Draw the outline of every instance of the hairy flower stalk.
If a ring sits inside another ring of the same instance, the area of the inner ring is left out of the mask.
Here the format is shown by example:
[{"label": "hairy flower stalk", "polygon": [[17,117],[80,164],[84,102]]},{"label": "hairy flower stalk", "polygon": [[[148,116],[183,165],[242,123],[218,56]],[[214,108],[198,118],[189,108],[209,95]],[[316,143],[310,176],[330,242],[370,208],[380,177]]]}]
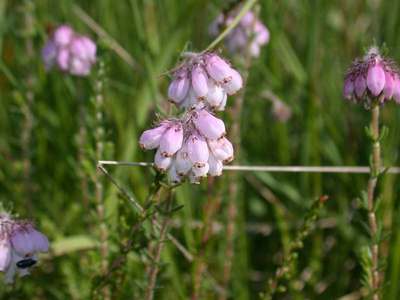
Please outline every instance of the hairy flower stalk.
[{"label": "hairy flower stalk", "polygon": [[375,212],[375,201],[374,196],[379,174],[381,171],[381,156],[379,126],[379,117],[380,109],[378,103],[373,103],[371,110],[371,126],[370,124],[372,147],[372,162],[370,168],[370,176],[367,189],[368,211],[368,216],[371,238],[371,256],[372,254],[371,263],[372,261],[371,270],[372,279],[371,286],[373,289],[373,300],[379,300],[380,275],[379,268],[379,243],[377,219]]},{"label": "hairy flower stalk", "polygon": [[379,130],[379,120],[380,106],[392,99],[399,103],[400,101],[400,73],[395,63],[391,60],[381,56],[378,49],[373,46],[362,59],[356,59],[346,74],[344,85],[344,97],[357,103],[362,103],[366,108],[371,110],[371,121],[368,134],[372,144],[372,150],[370,168],[370,176],[367,188],[367,199],[366,208],[368,212],[368,220],[371,240],[370,244],[371,260],[371,264],[370,268],[371,278],[370,286],[372,294],[373,300],[380,300],[379,291],[381,284],[381,275],[379,269],[379,244],[378,221],[376,214],[376,207],[375,195],[378,178],[381,173],[381,152],[380,141],[382,137]]},{"label": "hairy flower stalk", "polygon": [[4,281],[9,284],[13,283],[15,274],[18,273],[20,277],[22,277],[30,274],[30,269],[37,263],[38,259],[36,254],[39,252],[48,252],[49,244],[47,237],[40,232],[36,230],[35,226],[30,221],[13,219],[8,214],[2,213],[0,215],[0,272],[5,272]]},{"label": "hairy flower stalk", "polygon": [[[207,250],[208,243],[213,234],[213,218],[219,207],[221,202],[221,195],[222,191],[221,186],[217,184],[220,183],[211,177],[208,180],[208,198],[207,202],[204,206],[204,214],[203,212],[204,225],[202,233],[201,243],[195,260],[193,280],[193,290],[191,300],[201,299],[201,289],[202,279],[205,272],[207,268],[207,262],[205,257]],[[217,194],[214,193],[217,191]]]},{"label": "hairy flower stalk", "polygon": [[[34,91],[33,93],[34,78],[32,72],[28,71],[25,80],[26,84],[25,101],[21,109],[24,117],[24,120],[22,125],[21,144],[23,159],[23,171],[24,191],[24,195],[28,211],[31,211],[32,207],[32,198],[31,167],[31,152],[32,132],[34,121],[34,116],[32,110],[34,103]],[[27,36],[25,39],[25,48],[27,61],[27,65],[29,65],[33,62],[35,55],[34,56],[33,33],[35,20],[34,19],[34,3],[26,1],[24,9],[25,29]]]},{"label": "hairy flower stalk", "polygon": [[[101,267],[101,271],[102,275],[107,274],[109,262],[108,263],[109,252],[108,237],[109,235],[106,222],[104,203],[104,195],[102,177],[98,172],[95,178],[95,191],[96,205],[100,234],[100,245]],[[95,106],[96,128],[95,134],[96,144],[96,161],[100,160],[103,156],[104,152],[104,140],[103,117],[103,111],[104,99],[103,95],[104,83],[104,62],[100,60],[99,64],[98,77],[95,83]],[[111,299],[110,290],[106,287],[102,288],[103,299]]]},{"label": "hairy flower stalk", "polygon": [[148,285],[146,289],[145,296],[145,300],[154,300],[154,293],[156,288],[156,284],[157,278],[159,271],[159,266],[161,258],[161,254],[164,247],[165,242],[167,238],[168,231],[171,220],[172,207],[173,201],[173,193],[172,188],[169,189],[165,205],[166,207],[164,219],[159,229],[159,237],[154,248],[154,251],[152,251],[152,263],[148,271],[148,276],[149,280]]}]

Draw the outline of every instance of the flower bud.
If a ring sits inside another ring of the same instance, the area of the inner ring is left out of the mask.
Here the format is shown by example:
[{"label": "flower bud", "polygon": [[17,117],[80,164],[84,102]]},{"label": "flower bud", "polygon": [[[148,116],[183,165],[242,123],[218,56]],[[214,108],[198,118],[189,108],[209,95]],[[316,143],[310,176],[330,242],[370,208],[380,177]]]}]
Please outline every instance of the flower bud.
[{"label": "flower bud", "polygon": [[161,138],[166,130],[167,128],[167,123],[162,123],[160,126],[144,131],[140,137],[139,142],[141,148],[144,149],[150,150],[159,147],[160,142]]},{"label": "flower bud", "polygon": [[382,67],[380,64],[376,63],[376,64],[370,67],[368,71],[367,80],[367,84],[368,88],[372,94],[372,95],[377,96],[381,93],[385,85],[385,72],[384,72]]},{"label": "flower bud", "polygon": [[190,85],[190,81],[188,77],[187,76],[187,71],[183,71],[173,80],[169,86],[168,91],[168,96],[170,100],[178,104],[178,103],[182,102],[185,98],[187,96]]},{"label": "flower bud", "polygon": [[224,98],[225,91],[217,84],[211,79],[209,79],[208,82],[208,91],[206,99],[207,103],[213,108],[215,108],[219,107],[221,103]]},{"label": "flower bud", "polygon": [[182,147],[183,135],[183,129],[181,124],[177,123],[168,128],[164,133],[162,137],[161,137],[159,149],[161,153],[162,156],[167,157],[171,157]]},{"label": "flower bud", "polygon": [[43,49],[42,50],[42,58],[45,65],[46,70],[47,70],[51,69],[56,62],[57,54],[57,48],[55,43],[51,40],[49,40],[45,45]]},{"label": "flower bud", "polygon": [[173,184],[177,184],[181,182],[181,178],[177,172],[174,161],[173,163],[172,161],[171,166],[168,170],[168,178],[169,182]]},{"label": "flower bud", "polygon": [[233,69],[231,69],[230,80],[226,82],[223,83],[222,86],[228,95],[232,95],[242,88],[243,82],[241,75],[235,70]]},{"label": "flower bud", "polygon": [[385,72],[385,86],[383,91],[384,93],[385,98],[388,99],[392,98],[394,91],[394,79],[392,74],[388,72]]},{"label": "flower bud", "polygon": [[346,99],[351,100],[353,96],[354,90],[354,83],[352,79],[353,78],[347,78],[345,81],[343,91],[343,97]]},{"label": "flower bud", "polygon": [[212,153],[210,153],[208,162],[209,168],[209,169],[208,173],[212,176],[218,176],[222,175],[223,166],[223,162],[222,161],[217,159]]},{"label": "flower bud", "polygon": [[73,37],[74,33],[72,29],[72,28],[67,25],[62,25],[55,30],[53,35],[55,44],[60,47],[66,47],[71,41]]},{"label": "flower bud", "polygon": [[187,146],[188,156],[192,163],[194,168],[195,167],[200,168],[204,166],[208,161],[209,156],[209,152],[208,148],[207,143],[201,136],[193,134],[188,138],[187,142]]},{"label": "flower bud", "polygon": [[197,165],[197,164],[192,167],[192,171],[195,176],[199,178],[204,177],[206,177],[209,170],[209,164],[207,163],[205,163],[201,165]]},{"label": "flower bud", "polygon": [[7,238],[2,240],[0,240],[0,271],[3,272],[8,268],[11,261],[11,245]]},{"label": "flower bud", "polygon": [[175,161],[175,165],[177,173],[181,176],[185,175],[189,172],[193,165],[192,161],[189,159],[189,155],[187,149],[187,144],[185,143],[181,149],[177,152]]},{"label": "flower bud", "polygon": [[357,97],[360,98],[364,95],[367,85],[366,86],[366,81],[362,75],[359,75],[355,80],[354,87],[355,85],[355,92]]},{"label": "flower bud", "polygon": [[206,69],[208,73],[215,81],[220,82],[227,82],[231,79],[232,73],[232,68],[222,59],[218,56],[214,54],[210,54],[206,59]]},{"label": "flower bud", "polygon": [[49,248],[49,242],[46,236],[40,232],[34,229],[32,229],[32,231],[30,233],[30,237],[32,241],[34,248],[35,252],[48,252]]},{"label": "flower bud", "polygon": [[216,140],[210,140],[209,139],[208,144],[212,153],[215,157],[215,158],[224,162],[228,162],[232,161],[234,156],[233,152],[233,147],[230,141],[224,137],[223,138]]},{"label": "flower bud", "polygon": [[29,255],[32,255],[35,251],[36,250],[34,246],[33,240],[32,240],[28,230],[23,229],[25,230],[20,230],[12,234],[11,241],[13,247],[18,254],[22,257]]},{"label": "flower bud", "polygon": [[223,121],[215,117],[206,110],[202,109],[194,113],[193,121],[196,127],[202,135],[203,135],[208,139],[218,139],[226,134],[225,130],[225,126]]},{"label": "flower bud", "polygon": [[199,65],[195,65],[192,70],[191,72],[192,78],[192,86],[197,99],[202,100],[206,98],[208,91],[207,76],[203,68]]},{"label": "flower bud", "polygon": [[154,162],[156,169],[160,171],[161,172],[165,172],[170,166],[172,162],[172,158],[171,157],[167,157],[162,155],[160,149],[158,149],[155,155]]}]

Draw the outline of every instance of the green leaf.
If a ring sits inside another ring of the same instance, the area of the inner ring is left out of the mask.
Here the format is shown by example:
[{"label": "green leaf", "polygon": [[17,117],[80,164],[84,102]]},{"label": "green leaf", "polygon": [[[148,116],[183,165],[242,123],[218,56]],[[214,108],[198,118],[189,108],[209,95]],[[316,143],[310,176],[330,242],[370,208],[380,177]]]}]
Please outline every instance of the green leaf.
[{"label": "green leaf", "polygon": [[73,236],[67,237],[54,241],[51,246],[51,253],[55,256],[60,256],[65,255],[69,253],[79,251],[90,250],[98,247],[98,242],[90,236],[84,235],[77,235]]}]

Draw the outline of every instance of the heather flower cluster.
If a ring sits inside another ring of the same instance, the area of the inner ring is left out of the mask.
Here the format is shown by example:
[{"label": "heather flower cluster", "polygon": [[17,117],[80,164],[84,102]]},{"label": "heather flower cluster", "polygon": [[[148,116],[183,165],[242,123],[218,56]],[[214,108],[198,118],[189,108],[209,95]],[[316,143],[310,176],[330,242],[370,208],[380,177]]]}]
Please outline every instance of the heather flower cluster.
[{"label": "heather flower cluster", "polygon": [[169,182],[177,184],[181,182],[188,177],[191,183],[199,183],[202,178],[208,176],[221,176],[223,168],[223,164],[232,161],[234,157],[234,151],[231,142],[225,137],[226,133],[225,125],[223,121],[214,116],[213,111],[220,111],[225,109],[227,96],[235,93],[243,86],[242,76],[223,59],[214,53],[185,53],[186,57],[182,64],[173,72],[173,78],[168,90],[169,99],[179,107],[186,108],[181,118],[173,118],[161,121],[154,128],[144,131],[140,138],[139,143],[142,148],[147,150],[157,149],[154,160],[154,165],[159,171],[168,173]]},{"label": "heather flower cluster", "polygon": [[380,55],[379,50],[373,46],[362,59],[356,59],[346,73],[344,85],[343,94],[346,99],[351,100],[358,103],[362,102],[366,107],[370,107],[371,101],[374,99],[378,99],[381,104],[393,98],[398,103],[400,103],[400,75],[399,70],[393,61]]},{"label": "heather flower cluster", "polygon": [[243,83],[241,75],[234,69],[223,59],[214,53],[197,54],[193,53],[186,53],[187,58],[172,74],[173,79],[168,89],[168,96],[170,101],[174,103],[179,107],[184,108],[189,108],[195,105],[199,102],[203,102],[211,109],[219,111],[224,111],[227,99],[227,95],[233,95],[241,88]]},{"label": "heather flower cluster", "polygon": [[[226,45],[229,51],[233,53],[249,54],[254,57],[258,57],[260,54],[262,46],[266,45],[269,41],[270,36],[269,31],[265,25],[261,22],[253,12],[249,11],[241,19],[239,23],[229,34],[226,39]],[[220,14],[210,26],[209,31],[212,36],[217,36],[222,28],[229,26],[235,18],[238,12],[236,9],[226,15]]]},{"label": "heather flower cluster", "polygon": [[217,118],[202,104],[198,104],[184,114],[182,118],[178,119],[170,119],[162,121],[155,127],[144,132],[140,138],[139,142],[141,147],[146,150],[157,149],[154,160],[155,167],[162,172],[168,172],[169,181],[175,184],[179,183],[187,176],[191,183],[199,183],[201,178],[208,175],[213,176],[218,176],[222,174],[223,164],[233,160],[233,146],[225,136],[226,133],[223,121]]},{"label": "heather flower cluster", "polygon": [[49,244],[47,237],[35,229],[34,225],[28,221],[12,219],[8,214],[0,214],[0,272],[5,272],[5,283],[12,283],[14,279],[15,274],[18,273],[20,277],[25,276],[29,274],[29,269],[37,263],[38,259],[36,255],[39,252],[48,252]]},{"label": "heather flower cluster", "polygon": [[90,72],[92,66],[96,60],[96,44],[89,38],[77,33],[70,27],[66,25],[62,25],[56,29],[42,50],[42,57],[47,71],[55,66],[60,70],[77,76],[87,76]]}]

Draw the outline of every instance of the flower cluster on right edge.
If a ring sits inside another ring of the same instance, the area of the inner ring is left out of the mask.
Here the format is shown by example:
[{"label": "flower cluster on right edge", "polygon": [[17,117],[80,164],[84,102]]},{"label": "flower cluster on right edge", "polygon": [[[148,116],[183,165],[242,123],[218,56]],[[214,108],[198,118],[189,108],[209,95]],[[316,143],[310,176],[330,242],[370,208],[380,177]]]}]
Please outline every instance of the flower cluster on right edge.
[{"label": "flower cluster on right edge", "polygon": [[369,108],[373,99],[378,99],[381,104],[393,99],[398,103],[400,103],[400,73],[398,68],[394,61],[381,55],[378,48],[372,46],[368,51],[364,57],[355,59],[345,75],[343,94],[346,99],[353,101],[357,103],[362,103],[367,108]]},{"label": "flower cluster on right edge", "polygon": [[155,168],[162,172],[167,172],[170,183],[178,184],[187,178],[193,183],[199,183],[201,178],[209,176],[218,176],[222,174],[223,164],[233,161],[234,151],[231,142],[225,137],[226,133],[224,122],[213,115],[215,111],[221,111],[225,109],[227,95],[232,95],[242,88],[243,82],[241,75],[225,60],[214,53],[187,53],[186,57],[182,63],[172,75],[173,79],[168,90],[169,100],[180,108],[186,109],[180,117],[160,121],[154,128],[144,131],[139,140],[140,147],[147,150],[157,149],[154,160]]}]

